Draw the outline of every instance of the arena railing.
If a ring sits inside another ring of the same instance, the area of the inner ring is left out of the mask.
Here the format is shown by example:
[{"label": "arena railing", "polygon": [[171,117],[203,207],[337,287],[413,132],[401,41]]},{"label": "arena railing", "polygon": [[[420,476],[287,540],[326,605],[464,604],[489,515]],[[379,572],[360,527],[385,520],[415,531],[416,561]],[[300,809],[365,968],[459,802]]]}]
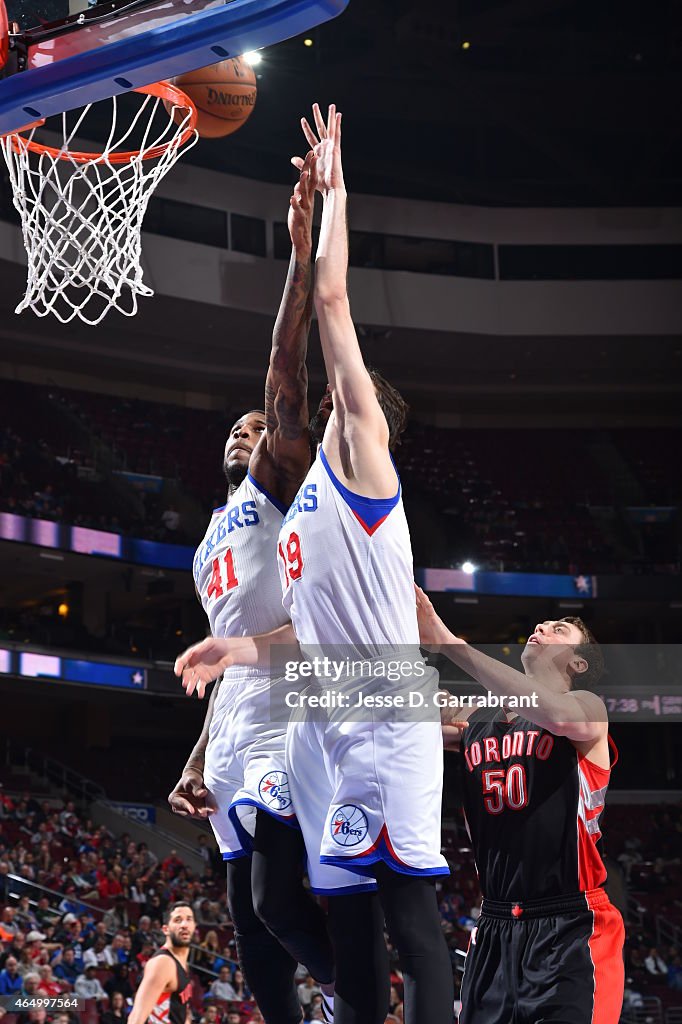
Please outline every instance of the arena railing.
[{"label": "arena railing", "polygon": [[5,753],[5,763],[14,767],[23,767],[37,776],[56,786],[63,792],[89,805],[99,805],[127,831],[138,834],[138,841],[147,841],[150,849],[161,841],[170,848],[176,849],[188,859],[193,870],[197,870],[201,865],[201,857],[197,849],[175,834],[156,826],[152,826],[124,814],[109,797],[102,786],[57,760],[7,738]]},{"label": "arena railing", "polygon": [[682,927],[671,922],[664,916],[660,914],[656,916],[656,925],[657,947],[662,947],[663,945],[681,947],[682,945]]},{"label": "arena railing", "polygon": [[21,767],[59,788],[64,792],[83,802],[90,802],[97,799],[106,798],[105,792],[101,786],[53,758],[29,747],[25,747],[7,737],[5,747],[5,763],[15,768]]}]

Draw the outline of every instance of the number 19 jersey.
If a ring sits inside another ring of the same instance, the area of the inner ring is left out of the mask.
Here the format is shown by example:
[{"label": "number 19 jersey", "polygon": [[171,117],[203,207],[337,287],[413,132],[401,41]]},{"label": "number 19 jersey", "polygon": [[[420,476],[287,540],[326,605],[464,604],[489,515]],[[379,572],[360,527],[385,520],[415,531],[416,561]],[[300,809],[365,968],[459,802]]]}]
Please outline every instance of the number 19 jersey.
[{"label": "number 19 jersey", "polygon": [[[401,713],[388,719],[372,710],[349,712],[357,693],[373,686],[376,669],[394,665],[421,665],[410,538],[399,483],[392,499],[374,499],[356,495],[338,480],[321,449],[283,523],[278,544],[278,561],[284,594],[283,602],[306,655],[316,644],[315,657],[349,659],[361,666],[343,681],[345,703],[330,711],[327,720],[292,719],[287,735],[287,764],[290,786],[309,857],[309,872],[313,889],[320,892],[347,890],[355,875],[357,885],[374,884],[371,865],[381,859],[398,872],[417,875],[448,874],[448,868],[439,848],[443,757],[439,721],[410,720]],[[384,698],[393,698],[410,686],[409,673],[401,667],[392,675],[379,674],[379,688]],[[344,872],[332,890],[319,881],[317,864]],[[426,666],[419,689],[435,688],[435,676]]]},{"label": "number 19 jersey", "polygon": [[401,647],[419,642],[414,589],[411,544],[399,486],[396,495],[386,500],[366,498],[353,493],[336,478],[321,447],[319,453],[282,524],[278,546],[278,563],[284,596],[283,603],[292,620],[297,638],[302,645],[336,644],[349,645],[366,657],[386,653],[386,647]]}]

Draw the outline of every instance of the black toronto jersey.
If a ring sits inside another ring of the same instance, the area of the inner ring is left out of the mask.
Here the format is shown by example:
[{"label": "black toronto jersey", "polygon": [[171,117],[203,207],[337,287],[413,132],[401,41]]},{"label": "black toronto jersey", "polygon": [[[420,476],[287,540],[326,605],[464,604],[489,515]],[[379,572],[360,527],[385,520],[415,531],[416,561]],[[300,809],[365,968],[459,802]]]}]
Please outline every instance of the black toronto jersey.
[{"label": "black toronto jersey", "polygon": [[600,818],[611,773],[583,757],[567,737],[556,736],[520,716],[508,722],[503,714],[490,721],[490,711],[477,711],[471,716],[462,741],[462,766],[464,811],[484,898],[505,902],[539,900],[596,888],[604,884],[607,875],[602,858]]},{"label": "black toronto jersey", "polygon": [[148,1019],[151,1024],[186,1024],[187,1016],[187,1005],[192,995],[192,984],[189,974],[172,952],[163,946],[151,958],[162,955],[171,957],[176,966],[177,978],[177,989],[172,992],[164,992],[160,994]]}]

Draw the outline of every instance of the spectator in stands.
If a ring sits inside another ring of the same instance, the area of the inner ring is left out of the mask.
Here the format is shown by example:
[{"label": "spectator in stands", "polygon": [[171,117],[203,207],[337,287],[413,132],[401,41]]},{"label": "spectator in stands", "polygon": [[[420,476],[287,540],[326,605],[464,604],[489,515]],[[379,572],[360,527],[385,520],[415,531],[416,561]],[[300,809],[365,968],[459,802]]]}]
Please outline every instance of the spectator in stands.
[{"label": "spectator in stands", "polygon": [[682,958],[678,955],[673,958],[668,968],[667,976],[668,986],[675,991],[682,991]]},{"label": "spectator in stands", "polygon": [[308,1006],[308,1015],[309,1019],[312,1018],[313,1013],[317,1010],[322,1008],[322,997],[320,993],[315,993],[312,997]]},{"label": "spectator in stands", "polygon": [[61,826],[64,827],[72,817],[77,817],[75,803],[72,801],[68,801],[62,810],[59,814],[59,821]]},{"label": "spectator in stands", "polygon": [[215,930],[209,930],[206,934],[204,940],[200,943],[196,961],[196,965],[210,970],[214,970],[214,963],[220,952],[217,933]]},{"label": "spectator in stands", "polygon": [[25,951],[25,933],[18,931],[12,940],[4,940],[7,954],[16,957],[20,963],[20,973],[22,973],[21,965],[21,961]]},{"label": "spectator in stands", "polygon": [[108,870],[103,878],[100,879],[97,886],[100,899],[107,899],[122,895],[122,888],[114,870]]},{"label": "spectator in stands", "polygon": [[102,968],[110,966],[107,957],[107,944],[106,940],[103,936],[98,935],[95,940],[94,944],[86,950],[83,956],[83,963],[84,967],[91,966]]},{"label": "spectator in stands", "polygon": [[15,956],[8,956],[5,962],[5,967],[0,973],[0,996],[5,996],[12,995],[20,991],[23,985],[23,981],[18,969],[18,962]]},{"label": "spectator in stands", "polygon": [[43,930],[47,925],[54,924],[58,919],[59,915],[50,905],[48,896],[42,896],[39,900],[35,912],[35,916],[37,920],[37,926],[38,930]]},{"label": "spectator in stands", "polygon": [[[127,929],[130,925],[130,921],[126,905],[126,900],[125,896],[122,892],[114,897],[114,907],[104,915],[103,921],[107,932],[119,931]],[[119,883],[122,889],[122,883]]]},{"label": "spectator in stands", "polygon": [[38,997],[38,988],[40,981],[40,977],[37,971],[28,971],[23,978],[23,983],[21,991],[21,996],[30,998],[33,997]]},{"label": "spectator in stands", "polygon": [[16,909],[15,918],[15,922],[23,931],[39,930],[39,923],[35,914],[30,905],[29,897],[23,895],[20,899]]},{"label": "spectator in stands", "polygon": [[667,977],[668,969],[666,964],[659,954],[656,948],[652,947],[644,962],[645,967],[649,974],[660,977]]},{"label": "spectator in stands", "polygon": [[55,997],[61,994],[64,990],[64,985],[54,977],[51,965],[41,965],[38,969],[40,980],[38,987],[38,991],[42,994],[49,997]]},{"label": "spectator in stands", "polygon": [[[73,948],[75,956],[75,963],[82,968],[84,952],[87,944],[83,934],[81,920],[77,918],[66,925],[67,930],[63,940],[64,945]],[[65,920],[71,916],[66,915]]]},{"label": "spectator in stands", "polygon": [[133,936],[132,945],[132,955],[136,957],[145,941],[152,941],[151,928],[151,918],[147,915],[142,915],[138,921],[138,926]]},{"label": "spectator in stands", "polygon": [[38,1009],[34,1009],[20,1015],[18,1019],[19,1024],[47,1024],[47,1012],[43,1007]]},{"label": "spectator in stands", "polygon": [[219,1009],[213,1004],[209,1004],[206,1008],[204,1013],[200,1020],[200,1024],[221,1024],[222,1015],[220,1014]]},{"label": "spectator in stands", "polygon": [[206,998],[211,997],[221,1001],[228,1001],[237,999],[237,994],[231,982],[231,974],[229,966],[224,966],[220,968],[218,979],[214,980],[209,989]]},{"label": "spectator in stands", "polygon": [[114,993],[120,993],[126,999],[132,999],[134,992],[129,977],[129,968],[127,964],[117,964],[113,969],[111,977],[106,980],[103,987],[111,1000]]},{"label": "spectator in stands", "polygon": [[150,941],[145,941],[142,946],[141,950],[135,958],[140,968],[143,968],[154,953],[154,944]]},{"label": "spectator in stands", "polygon": [[204,833],[200,833],[198,839],[198,853],[207,864],[212,864],[212,851],[210,845],[210,840],[208,835]]},{"label": "spectator in stands", "polygon": [[65,1011],[61,1011],[56,1013],[52,1018],[52,1024],[78,1024],[77,1019],[71,1017],[69,1013]]},{"label": "spectator in stands", "polygon": [[75,983],[74,990],[76,995],[85,999],[92,999],[101,1000],[106,999],[106,994],[99,980],[96,976],[96,967],[88,966],[83,974],[79,975]]},{"label": "spectator in stands", "polygon": [[128,962],[129,955],[125,948],[125,940],[123,934],[117,932],[113,937],[109,945],[105,947],[104,952],[105,961],[107,966],[112,967],[117,964]]},{"label": "spectator in stands", "polygon": [[150,851],[146,843],[142,842],[137,845],[137,851],[142,857],[143,870],[146,872],[154,868],[158,863],[158,859],[154,853]]},{"label": "spectator in stands", "polygon": [[151,888],[147,888],[147,899],[144,904],[145,914],[151,917],[152,920],[157,919],[160,921],[163,916],[163,902],[161,896]]},{"label": "spectator in stands", "polygon": [[62,951],[61,958],[54,968],[54,972],[55,976],[69,984],[69,986],[74,986],[77,979],[80,973],[79,967],[75,960],[75,952],[72,948],[68,947]]},{"label": "spectator in stands", "polygon": [[169,856],[162,861],[161,866],[162,871],[166,872],[170,877],[174,877],[184,866],[182,860],[178,857],[177,850],[172,849]]},{"label": "spectator in stands", "polygon": [[241,1024],[241,1013],[236,1010],[228,1010],[225,1020],[225,1024]]},{"label": "spectator in stands", "polygon": [[110,1007],[100,1018],[100,1024],[121,1024],[126,1020],[129,1011],[127,1007],[125,999],[121,992],[115,990],[110,997]]},{"label": "spectator in stands", "polygon": [[14,920],[15,916],[15,910],[13,907],[5,906],[0,915],[0,941],[7,942],[12,940],[20,929]]},{"label": "spectator in stands", "polygon": [[44,943],[47,937],[46,933],[40,932],[34,930],[29,932],[26,936],[26,949],[33,962],[45,962],[46,957]]},{"label": "spectator in stands", "polygon": [[310,1005],[313,995],[320,994],[321,990],[315,983],[311,975],[308,974],[303,983],[299,984],[297,989],[300,1002],[304,1009]]},{"label": "spectator in stands", "polygon": [[244,974],[239,967],[235,971],[233,981],[232,983],[238,999],[243,1000],[251,999],[252,995],[250,990],[246,984]]}]

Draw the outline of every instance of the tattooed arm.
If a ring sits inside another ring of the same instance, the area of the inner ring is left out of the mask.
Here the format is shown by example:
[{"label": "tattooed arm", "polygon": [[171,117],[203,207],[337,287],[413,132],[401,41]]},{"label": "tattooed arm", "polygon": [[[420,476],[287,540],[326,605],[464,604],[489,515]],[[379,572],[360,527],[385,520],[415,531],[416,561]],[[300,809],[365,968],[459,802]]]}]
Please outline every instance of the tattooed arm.
[{"label": "tattooed arm", "polygon": [[284,292],[273,333],[271,354],[265,388],[266,432],[251,456],[250,471],[256,480],[287,506],[291,503],[309,467],[310,459],[308,424],[306,353],[312,314],[312,221],[314,194],[310,170],[315,156],[310,152],[300,168],[300,177],[290,201],[288,225],[292,241],[292,253]]}]

